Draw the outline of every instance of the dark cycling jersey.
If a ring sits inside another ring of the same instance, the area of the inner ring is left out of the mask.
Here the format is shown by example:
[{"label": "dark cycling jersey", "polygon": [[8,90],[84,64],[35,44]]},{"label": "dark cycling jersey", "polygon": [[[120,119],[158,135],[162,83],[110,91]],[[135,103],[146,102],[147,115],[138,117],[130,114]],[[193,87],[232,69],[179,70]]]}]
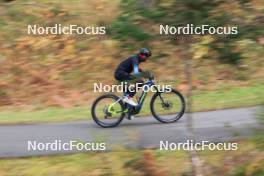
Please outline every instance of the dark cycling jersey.
[{"label": "dark cycling jersey", "polygon": [[134,72],[134,76],[135,75],[139,73],[139,69],[138,66],[140,62],[142,62],[138,56],[137,55],[133,55],[128,58],[120,63],[117,68],[115,72],[115,78],[118,80],[130,80],[131,78],[131,73]]}]

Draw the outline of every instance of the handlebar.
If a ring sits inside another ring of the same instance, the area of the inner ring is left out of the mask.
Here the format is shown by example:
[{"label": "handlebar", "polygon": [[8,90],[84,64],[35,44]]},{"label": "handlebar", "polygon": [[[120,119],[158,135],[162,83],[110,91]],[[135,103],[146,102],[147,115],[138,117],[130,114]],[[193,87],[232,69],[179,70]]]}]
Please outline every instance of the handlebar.
[{"label": "handlebar", "polygon": [[153,73],[149,71],[145,71],[144,74],[144,75],[147,79],[152,80],[154,79],[154,74]]}]

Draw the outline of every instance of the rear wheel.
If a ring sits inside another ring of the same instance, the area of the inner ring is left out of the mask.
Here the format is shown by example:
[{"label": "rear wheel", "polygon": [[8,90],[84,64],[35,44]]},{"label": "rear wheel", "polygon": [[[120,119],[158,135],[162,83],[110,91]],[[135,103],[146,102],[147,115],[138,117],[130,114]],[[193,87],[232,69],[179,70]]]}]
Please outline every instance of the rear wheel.
[{"label": "rear wheel", "polygon": [[159,121],[163,123],[168,123],[175,122],[180,119],[183,115],[185,110],[185,101],[183,96],[177,91],[173,89],[170,91],[160,92],[156,92],[153,96],[150,103],[151,111],[154,117]]},{"label": "rear wheel", "polygon": [[94,102],[92,106],[92,110],[91,111],[93,120],[100,126],[103,127],[107,128],[108,127],[114,127],[118,125],[123,119],[125,115],[124,110],[125,110],[123,102],[121,101],[119,97],[113,94],[106,94],[97,98]]}]

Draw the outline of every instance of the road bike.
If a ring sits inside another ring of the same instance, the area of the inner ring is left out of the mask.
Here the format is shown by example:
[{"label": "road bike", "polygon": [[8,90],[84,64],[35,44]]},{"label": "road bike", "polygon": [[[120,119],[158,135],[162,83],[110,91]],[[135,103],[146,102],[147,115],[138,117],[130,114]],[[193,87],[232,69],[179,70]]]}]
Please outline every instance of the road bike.
[{"label": "road bike", "polygon": [[100,126],[105,128],[114,127],[120,124],[120,123],[126,116],[129,120],[132,115],[139,114],[141,110],[149,90],[152,86],[151,90],[155,90],[155,92],[152,96],[150,100],[150,109],[153,116],[159,121],[163,123],[170,123],[175,122],[180,119],[183,115],[185,111],[185,100],[182,94],[178,91],[174,89],[169,89],[159,90],[158,86],[155,84],[154,77],[149,77],[145,83],[144,83],[141,94],[137,101],[138,105],[134,107],[122,101],[126,96],[124,95],[120,97],[114,94],[110,93],[105,94],[100,96],[96,99],[92,105],[91,112],[93,120]]}]

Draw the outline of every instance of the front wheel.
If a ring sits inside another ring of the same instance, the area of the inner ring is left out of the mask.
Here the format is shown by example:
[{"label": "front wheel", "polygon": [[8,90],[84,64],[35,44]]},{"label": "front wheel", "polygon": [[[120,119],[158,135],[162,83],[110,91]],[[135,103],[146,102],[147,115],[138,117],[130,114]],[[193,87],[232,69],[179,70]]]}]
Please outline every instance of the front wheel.
[{"label": "front wheel", "polygon": [[157,92],[154,94],[151,100],[150,105],[151,111],[153,116],[159,121],[163,123],[170,123],[175,122],[180,119],[183,115],[185,111],[185,102],[184,98],[181,94],[181,93],[176,90],[172,89],[171,91]]},{"label": "front wheel", "polygon": [[92,117],[95,122],[100,126],[106,128],[110,127],[114,127],[118,125],[123,119],[125,114],[124,111],[125,110],[124,105],[120,98],[117,96],[113,94],[106,94],[97,98],[94,102],[91,109]]}]

